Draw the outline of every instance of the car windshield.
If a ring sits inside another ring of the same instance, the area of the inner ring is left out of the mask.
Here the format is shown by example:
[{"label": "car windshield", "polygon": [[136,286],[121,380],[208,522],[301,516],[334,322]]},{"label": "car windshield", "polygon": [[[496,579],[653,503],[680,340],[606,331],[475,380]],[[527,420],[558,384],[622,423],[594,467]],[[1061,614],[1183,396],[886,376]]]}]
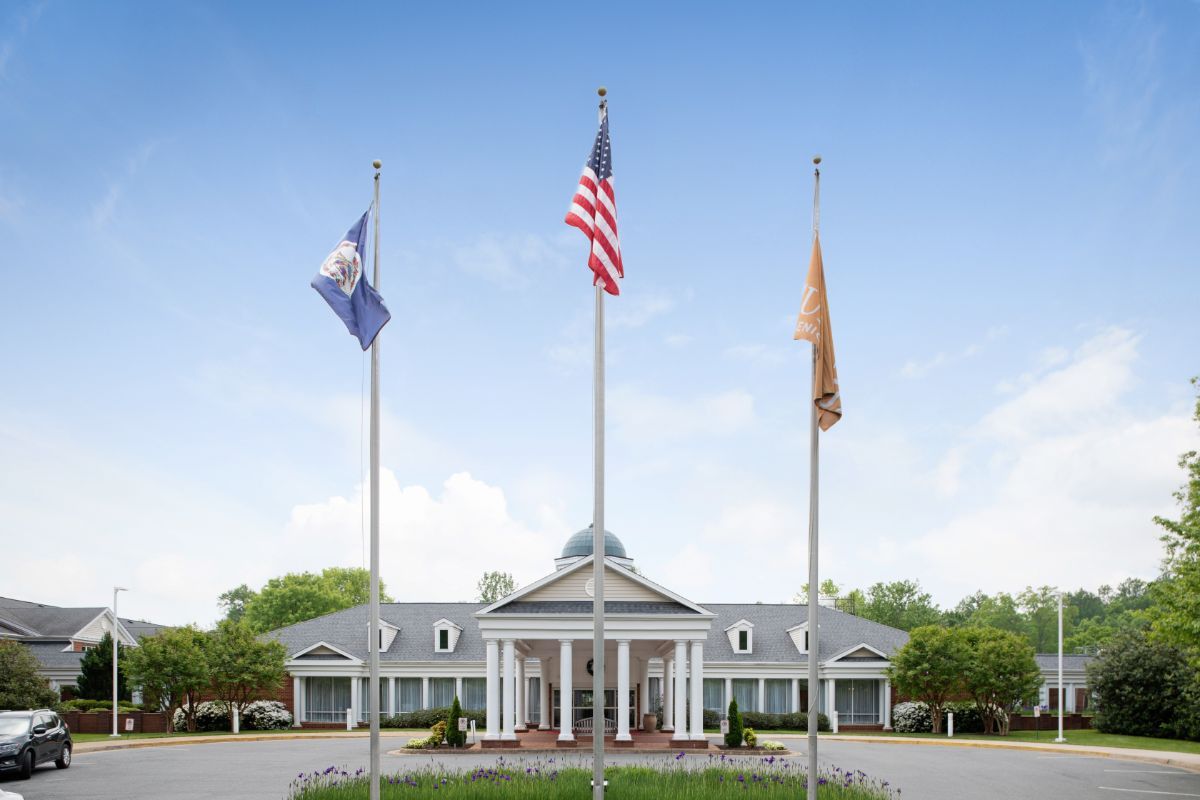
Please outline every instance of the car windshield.
[{"label": "car windshield", "polygon": [[29,732],[30,727],[30,718],[14,717],[8,718],[0,717],[0,735],[12,735]]}]

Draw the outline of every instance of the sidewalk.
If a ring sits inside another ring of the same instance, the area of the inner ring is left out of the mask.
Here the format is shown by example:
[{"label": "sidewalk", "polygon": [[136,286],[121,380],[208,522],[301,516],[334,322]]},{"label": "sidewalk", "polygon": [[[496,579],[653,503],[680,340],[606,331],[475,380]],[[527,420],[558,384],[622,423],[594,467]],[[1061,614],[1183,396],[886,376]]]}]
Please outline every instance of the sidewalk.
[{"label": "sidewalk", "polygon": [[[104,741],[78,742],[74,744],[74,752],[78,754],[147,747],[157,747],[215,743],[352,738],[369,738],[369,731],[326,731],[307,733],[277,734],[250,734],[203,736],[173,736],[158,738],[135,738]],[[411,737],[423,733],[404,730],[383,730],[380,738]]]},{"label": "sidewalk", "polygon": [[[1200,754],[1168,751],[1049,743],[991,741],[947,738],[939,739],[913,737],[856,735],[850,736],[822,734],[819,741],[860,742],[874,744],[914,745],[1021,750],[1048,753],[1070,754],[1075,756],[1119,759],[1161,765],[1168,765],[1200,773]],[[772,738],[804,740],[804,736],[780,735]]]}]

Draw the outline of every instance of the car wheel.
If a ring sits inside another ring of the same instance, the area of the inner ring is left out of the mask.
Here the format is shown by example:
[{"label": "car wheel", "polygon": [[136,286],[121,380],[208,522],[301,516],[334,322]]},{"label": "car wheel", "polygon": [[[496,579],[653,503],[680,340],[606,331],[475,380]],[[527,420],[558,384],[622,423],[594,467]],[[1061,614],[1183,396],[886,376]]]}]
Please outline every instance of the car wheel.
[{"label": "car wheel", "polygon": [[70,744],[64,744],[59,757],[55,762],[55,766],[59,769],[65,769],[70,767],[72,752]]},{"label": "car wheel", "polygon": [[32,775],[34,767],[34,754],[32,750],[27,750],[18,775],[20,779],[29,779]]}]

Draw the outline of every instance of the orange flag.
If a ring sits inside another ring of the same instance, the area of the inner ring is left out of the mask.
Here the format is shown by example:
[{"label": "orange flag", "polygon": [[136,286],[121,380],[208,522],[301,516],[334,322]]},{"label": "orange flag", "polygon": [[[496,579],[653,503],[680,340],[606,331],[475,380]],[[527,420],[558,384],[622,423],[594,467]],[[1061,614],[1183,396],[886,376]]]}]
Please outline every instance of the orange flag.
[{"label": "orange flag", "polygon": [[813,400],[818,412],[818,421],[822,430],[827,430],[842,418],[841,399],[839,389],[819,238],[814,236],[812,254],[794,340],[807,340],[815,346],[816,362],[813,390]]}]

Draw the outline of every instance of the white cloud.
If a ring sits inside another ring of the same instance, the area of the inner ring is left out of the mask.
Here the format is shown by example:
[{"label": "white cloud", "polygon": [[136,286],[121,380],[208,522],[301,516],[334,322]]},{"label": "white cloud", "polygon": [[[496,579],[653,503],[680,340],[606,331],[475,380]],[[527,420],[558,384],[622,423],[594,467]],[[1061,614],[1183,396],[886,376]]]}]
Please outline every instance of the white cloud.
[{"label": "white cloud", "polygon": [[1185,408],[1150,413],[1152,391],[1139,384],[1136,370],[1138,337],[1120,328],[1097,334],[1074,351],[1066,361],[984,415],[941,460],[934,482],[939,488],[950,489],[961,498],[941,524],[936,523],[910,546],[927,566],[961,591],[1011,589],[1027,584],[1090,586],[1134,575],[1153,576],[1162,553],[1152,515],[1172,512],[1171,490],[1183,479],[1176,467],[1178,453],[1196,445],[1198,436]]},{"label": "white cloud", "polygon": [[[553,521],[551,530],[534,530],[511,516],[504,491],[481,481],[464,472],[449,476],[436,496],[422,486],[401,486],[390,469],[381,471],[381,574],[391,595],[399,601],[474,600],[476,580],[487,570],[510,571],[523,586],[547,574],[553,567],[551,559],[564,538],[560,523]],[[367,500],[360,485],[350,498],[336,496],[322,502],[294,507],[285,532],[298,551],[309,553],[314,568],[333,563],[360,564],[361,508]]]},{"label": "white cloud", "polygon": [[154,141],[149,141],[144,143],[126,159],[123,174],[109,181],[108,186],[103,197],[93,205],[90,216],[93,228],[101,230],[107,227],[115,218],[118,205],[124,194],[126,187],[146,166],[159,144]]},{"label": "white cloud", "polygon": [[531,271],[548,267],[564,266],[567,260],[561,239],[550,239],[533,233],[502,236],[484,236],[469,244],[456,246],[451,249],[452,259],[465,272],[506,286],[523,285],[529,282]]},{"label": "white cloud", "polygon": [[645,443],[684,439],[702,434],[724,436],[746,430],[754,421],[754,398],[747,391],[739,389],[691,398],[673,398],[646,393],[630,387],[620,387],[609,392],[607,411],[617,434],[625,438]]},{"label": "white cloud", "polygon": [[923,361],[910,360],[902,366],[900,371],[903,378],[914,379],[921,378],[942,367],[964,361],[978,355],[986,345],[1007,335],[1008,330],[1006,326],[993,326],[986,331],[981,341],[970,343],[961,349],[951,353],[939,352],[933,356]]},{"label": "white cloud", "polygon": [[663,293],[642,293],[632,298],[622,298],[619,303],[608,304],[610,309],[606,323],[610,328],[640,328],[657,317],[667,314],[675,307],[675,300]]},{"label": "white cloud", "polygon": [[785,354],[779,348],[771,348],[761,344],[748,344],[728,347],[723,351],[723,355],[728,358],[757,365],[770,366],[785,362]]}]

